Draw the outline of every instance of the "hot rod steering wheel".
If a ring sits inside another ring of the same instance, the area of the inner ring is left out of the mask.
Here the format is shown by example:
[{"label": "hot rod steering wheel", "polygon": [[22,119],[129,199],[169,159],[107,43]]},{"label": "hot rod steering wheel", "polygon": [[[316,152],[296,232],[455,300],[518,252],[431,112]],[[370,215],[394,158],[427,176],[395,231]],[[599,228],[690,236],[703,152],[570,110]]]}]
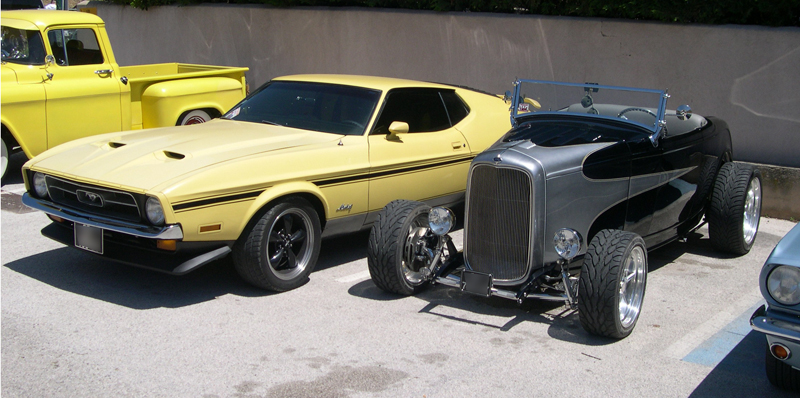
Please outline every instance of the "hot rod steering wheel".
[{"label": "hot rod steering wheel", "polygon": [[643,112],[647,113],[657,119],[657,115],[653,112],[649,110],[644,108],[635,107],[631,107],[623,110],[616,116],[627,120],[627,119],[628,118],[623,115],[628,112],[635,111]]}]

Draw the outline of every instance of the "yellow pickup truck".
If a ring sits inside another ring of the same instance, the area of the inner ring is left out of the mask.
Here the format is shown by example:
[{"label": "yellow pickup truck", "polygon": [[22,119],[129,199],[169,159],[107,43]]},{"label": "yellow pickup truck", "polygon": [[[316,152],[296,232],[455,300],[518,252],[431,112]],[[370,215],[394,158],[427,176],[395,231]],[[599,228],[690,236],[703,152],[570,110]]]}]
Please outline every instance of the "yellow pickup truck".
[{"label": "yellow pickup truck", "polygon": [[88,13],[65,11],[32,10],[28,11],[3,11],[2,16],[2,175],[6,174],[9,152],[20,149],[30,158],[54,146],[80,137],[116,131],[200,123],[219,116],[246,96],[245,67],[228,67],[173,63],[121,67],[116,62],[102,18]]}]

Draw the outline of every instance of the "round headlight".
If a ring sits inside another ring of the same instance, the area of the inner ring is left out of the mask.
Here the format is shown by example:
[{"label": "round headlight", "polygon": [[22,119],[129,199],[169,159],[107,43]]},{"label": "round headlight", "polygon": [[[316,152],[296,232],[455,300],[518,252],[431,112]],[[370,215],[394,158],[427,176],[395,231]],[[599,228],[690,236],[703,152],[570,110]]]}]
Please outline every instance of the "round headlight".
[{"label": "round headlight", "polygon": [[35,192],[38,197],[43,198],[47,198],[48,194],[47,188],[45,180],[45,175],[41,173],[35,172],[33,178],[33,187]]},{"label": "round headlight", "polygon": [[165,221],[164,211],[158,199],[154,197],[149,197],[146,202],[146,215],[149,221],[153,224],[159,226],[163,225]]},{"label": "round headlight", "polygon": [[792,266],[777,266],[768,276],[766,285],[769,293],[778,303],[790,306],[800,304],[800,269]]},{"label": "round headlight", "polygon": [[428,219],[429,227],[434,234],[441,236],[447,234],[453,226],[455,221],[455,217],[449,209],[441,207],[434,207],[429,211]]},{"label": "round headlight", "polygon": [[577,231],[567,228],[561,228],[554,236],[554,246],[557,253],[560,257],[566,260],[570,260],[578,254],[581,248],[582,240],[581,236]]}]

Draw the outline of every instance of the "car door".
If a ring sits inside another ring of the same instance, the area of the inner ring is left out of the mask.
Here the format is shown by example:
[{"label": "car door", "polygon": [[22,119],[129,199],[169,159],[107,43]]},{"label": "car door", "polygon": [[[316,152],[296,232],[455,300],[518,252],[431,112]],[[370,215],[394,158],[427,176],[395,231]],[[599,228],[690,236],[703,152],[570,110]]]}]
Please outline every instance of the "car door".
[{"label": "car door", "polygon": [[[466,112],[461,115],[449,115],[443,98],[452,97],[452,90],[424,88],[403,88],[390,91],[387,95],[381,112],[369,137],[370,178],[369,183],[369,207],[371,212],[378,211],[389,202],[396,199],[425,200],[436,204],[449,202],[458,197],[463,198],[470,159],[469,147],[461,132],[454,128],[452,119],[465,116]],[[390,134],[389,127],[394,122],[408,123],[408,133]]]},{"label": "car door", "polygon": [[121,83],[114,75],[114,68],[103,52],[95,30],[90,26],[49,29],[46,35],[51,53],[55,58],[55,64],[47,69],[52,75],[52,79],[46,83],[48,148],[78,138],[96,134],[122,130],[121,115]]}]

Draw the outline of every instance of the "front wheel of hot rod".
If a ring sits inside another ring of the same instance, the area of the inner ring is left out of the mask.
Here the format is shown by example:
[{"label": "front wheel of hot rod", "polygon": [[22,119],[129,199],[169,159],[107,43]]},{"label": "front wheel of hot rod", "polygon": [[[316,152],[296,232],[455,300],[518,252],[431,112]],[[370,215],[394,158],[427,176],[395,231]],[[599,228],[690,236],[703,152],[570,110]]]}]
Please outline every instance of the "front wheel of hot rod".
[{"label": "front wheel of hot rod", "polygon": [[274,291],[287,291],[305,284],[316,263],[320,250],[321,225],[317,214],[307,200],[297,197],[283,199],[276,203],[263,214],[254,225],[247,230],[235,245],[233,253],[235,267],[240,276],[252,285]]},{"label": "front wheel of hot rod", "polygon": [[761,188],[761,175],[758,169],[750,165],[732,162],[728,162],[721,167],[715,182],[707,216],[709,232],[709,238],[713,247],[717,250],[738,255],[747,254],[753,246],[758,230],[760,217],[762,193]]},{"label": "front wheel of hot rod", "polygon": [[578,304],[580,322],[587,332],[597,335],[619,339],[628,336],[634,328],[640,314],[645,291],[647,272],[647,254],[645,244],[642,238],[636,234],[618,230],[601,230],[590,242],[582,267],[579,281]]},{"label": "front wheel of hot rod", "polygon": [[368,244],[367,256],[369,272],[374,283],[381,289],[387,292],[408,296],[417,293],[427,280],[424,269],[425,264],[414,257],[412,241],[415,233],[428,226],[428,217],[431,207],[421,202],[402,200],[392,201],[382,209],[372,227]]}]

